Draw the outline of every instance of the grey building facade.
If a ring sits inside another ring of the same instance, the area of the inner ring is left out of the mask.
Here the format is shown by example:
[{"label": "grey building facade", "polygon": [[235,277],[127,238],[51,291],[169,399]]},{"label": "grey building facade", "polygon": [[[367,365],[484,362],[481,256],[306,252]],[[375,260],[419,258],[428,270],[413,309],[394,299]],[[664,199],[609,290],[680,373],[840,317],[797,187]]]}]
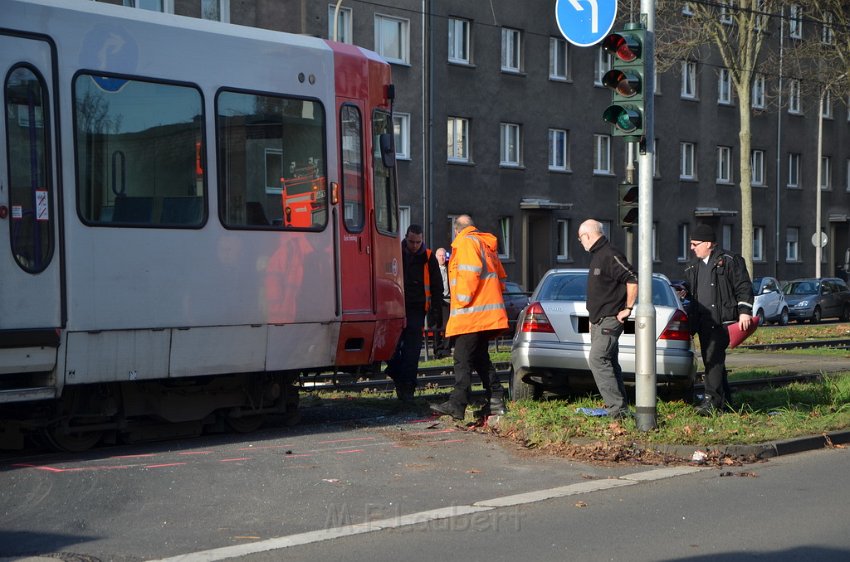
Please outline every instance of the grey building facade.
[{"label": "grey building facade", "polygon": [[[469,212],[481,228],[499,235],[504,263],[510,278],[531,289],[550,266],[585,267],[590,261],[575,237],[580,222],[592,217],[605,223],[615,244],[625,248],[630,239],[617,223],[617,185],[626,177],[627,146],[601,117],[612,96],[599,82],[608,62],[597,47],[578,48],[567,44],[558,31],[554,18],[555,1],[402,0],[370,2],[353,0],[235,0],[109,0],[115,3],[252,26],[330,38],[336,12],[338,39],[378,51],[392,63],[397,95],[395,104],[400,197],[403,223],[423,223],[429,247],[449,246],[452,217]],[[689,259],[688,232],[700,221],[714,225],[723,246],[740,252],[742,242],[754,245],[754,276],[773,275],[781,279],[815,275],[815,249],[810,240],[815,231],[818,99],[788,96],[792,76],[765,76],[763,107],[753,107],[752,140],[754,241],[740,240],[738,110],[734,93],[725,94],[720,61],[711,55],[705,60],[687,61],[658,76],[655,103],[656,158],[654,189],[653,269],[674,278],[681,277],[683,263]],[[830,99],[830,111],[823,121],[824,186],[822,196],[822,227],[829,240],[823,252],[822,275],[831,275],[845,267],[850,250],[850,120],[845,99]],[[767,24],[777,30],[788,21],[777,13]],[[767,49],[778,48],[778,32]]]}]

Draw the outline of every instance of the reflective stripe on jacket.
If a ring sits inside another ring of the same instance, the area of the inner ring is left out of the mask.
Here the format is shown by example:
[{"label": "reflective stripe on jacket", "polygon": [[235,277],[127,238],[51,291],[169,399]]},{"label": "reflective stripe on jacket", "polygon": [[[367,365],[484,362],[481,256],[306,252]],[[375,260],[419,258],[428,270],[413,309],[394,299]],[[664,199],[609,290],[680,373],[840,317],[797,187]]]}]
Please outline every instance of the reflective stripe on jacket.
[{"label": "reflective stripe on jacket", "polygon": [[509,326],[502,294],[505,271],[498,257],[496,237],[491,234],[478,231],[473,225],[462,230],[452,243],[452,251],[448,266],[448,272],[450,288],[450,315],[446,328],[446,337],[451,336],[493,330],[505,330]]}]

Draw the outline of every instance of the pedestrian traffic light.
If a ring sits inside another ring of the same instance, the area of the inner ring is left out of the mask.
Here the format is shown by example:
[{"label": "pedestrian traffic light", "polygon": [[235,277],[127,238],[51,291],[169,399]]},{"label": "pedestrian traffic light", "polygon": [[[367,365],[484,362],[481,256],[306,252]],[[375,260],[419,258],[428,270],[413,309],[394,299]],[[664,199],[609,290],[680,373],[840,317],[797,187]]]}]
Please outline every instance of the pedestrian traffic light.
[{"label": "pedestrian traffic light", "polygon": [[644,51],[645,29],[638,23],[628,23],[624,30],[609,34],[602,42],[602,48],[613,56],[612,68],[602,77],[602,84],[613,91],[612,104],[603,112],[603,119],[613,125],[613,136],[625,137],[627,141],[638,142],[644,134],[645,120],[644,95],[645,64]]},{"label": "pedestrian traffic light", "polygon": [[639,212],[638,207],[638,198],[639,186],[635,184],[627,182],[623,182],[618,185],[618,214],[620,227],[629,227],[637,225]]}]

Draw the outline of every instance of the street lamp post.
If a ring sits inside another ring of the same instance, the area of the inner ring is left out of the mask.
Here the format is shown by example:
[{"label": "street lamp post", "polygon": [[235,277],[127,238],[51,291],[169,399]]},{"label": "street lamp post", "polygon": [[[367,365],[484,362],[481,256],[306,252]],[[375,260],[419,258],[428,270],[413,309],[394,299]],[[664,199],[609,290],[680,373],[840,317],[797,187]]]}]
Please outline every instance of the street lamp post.
[{"label": "street lamp post", "polygon": [[822,160],[823,144],[822,139],[823,135],[824,105],[824,99],[830,88],[834,83],[844,78],[848,73],[843,73],[826,83],[823,88],[819,100],[819,119],[818,124],[817,147],[816,186],[816,218],[815,233],[813,239],[815,243],[815,277],[821,277],[821,268],[823,252],[822,215],[822,183],[823,165]]}]

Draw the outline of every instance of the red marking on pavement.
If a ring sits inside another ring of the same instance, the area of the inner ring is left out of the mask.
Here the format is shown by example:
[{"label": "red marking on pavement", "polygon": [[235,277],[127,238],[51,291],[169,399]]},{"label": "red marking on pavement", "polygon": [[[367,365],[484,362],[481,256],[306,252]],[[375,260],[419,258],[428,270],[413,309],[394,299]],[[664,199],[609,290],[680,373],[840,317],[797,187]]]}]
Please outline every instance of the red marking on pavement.
[{"label": "red marking on pavement", "polygon": [[206,455],[211,454],[214,452],[212,451],[199,451],[195,452],[185,452],[177,453],[180,455]]},{"label": "red marking on pavement", "polygon": [[353,441],[360,441],[369,440],[373,441],[376,439],[373,437],[364,437],[360,438],[356,438],[344,439],[335,440],[321,441],[317,444],[322,444],[339,443]]},{"label": "red marking on pavement", "polygon": [[32,468],[45,471],[57,473],[65,472],[67,469],[61,469],[45,466],[26,464],[21,463],[19,464],[13,464],[12,467],[23,468]]},{"label": "red marking on pavement", "polygon": [[152,465],[148,465],[144,467],[149,469],[156,468],[160,468],[178,466],[182,466],[188,464],[183,462],[178,462],[180,463],[171,463]]},{"label": "red marking on pavement", "polygon": [[249,457],[243,457],[239,458],[222,459],[218,462],[231,462],[240,461],[251,460],[251,458]]},{"label": "red marking on pavement", "polygon": [[355,449],[353,450],[348,450],[340,451],[336,451],[336,454],[341,454],[360,453],[364,451],[361,449]]}]

